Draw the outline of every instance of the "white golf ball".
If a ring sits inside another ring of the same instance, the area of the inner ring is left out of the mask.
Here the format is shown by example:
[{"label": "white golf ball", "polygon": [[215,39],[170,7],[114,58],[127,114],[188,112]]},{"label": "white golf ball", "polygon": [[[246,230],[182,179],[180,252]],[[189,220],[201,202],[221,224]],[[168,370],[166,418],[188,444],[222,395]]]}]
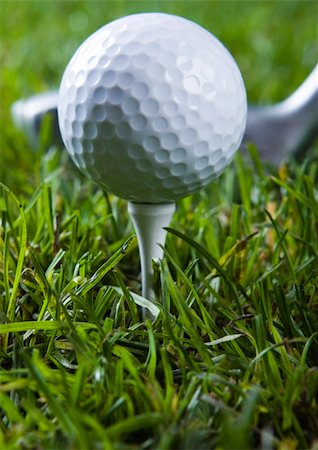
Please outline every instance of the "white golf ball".
[{"label": "white golf ball", "polygon": [[245,128],[247,108],[246,94],[242,77],[235,61],[219,40],[195,23],[177,16],[159,13],[142,13],[121,18],[104,26],[87,39],[77,50],[66,69],[61,83],[58,107],[59,124],[64,144],[77,166],[87,175],[107,190],[130,201],[144,203],[157,203],[172,202],[204,187],[220,174],[232,159],[241,142]]}]

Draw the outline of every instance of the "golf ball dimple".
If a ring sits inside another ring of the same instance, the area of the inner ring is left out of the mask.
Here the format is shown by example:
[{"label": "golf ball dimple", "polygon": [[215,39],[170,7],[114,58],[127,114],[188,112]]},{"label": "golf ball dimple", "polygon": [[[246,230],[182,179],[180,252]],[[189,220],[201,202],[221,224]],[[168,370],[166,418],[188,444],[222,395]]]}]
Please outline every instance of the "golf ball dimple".
[{"label": "golf ball dimple", "polygon": [[229,164],[240,144],[245,130],[247,106],[244,84],[239,70],[233,58],[221,43],[215,37],[195,23],[181,17],[159,13],[142,13],[121,18],[104,26],[85,41],[76,52],[67,67],[61,83],[58,106],[59,125],[66,148],[77,166],[87,175],[107,190],[122,198],[141,203],[161,203],[174,201],[206,186]]}]

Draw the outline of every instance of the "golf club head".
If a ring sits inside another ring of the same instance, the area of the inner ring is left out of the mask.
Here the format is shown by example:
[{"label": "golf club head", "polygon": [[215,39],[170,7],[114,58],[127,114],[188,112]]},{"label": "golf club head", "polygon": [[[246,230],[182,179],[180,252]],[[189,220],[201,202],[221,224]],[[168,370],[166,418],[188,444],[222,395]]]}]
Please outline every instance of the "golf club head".
[{"label": "golf club head", "polygon": [[32,96],[26,99],[21,99],[12,104],[11,109],[11,115],[14,125],[19,129],[24,132],[32,147],[36,149],[38,147],[41,128],[46,117],[50,117],[52,128],[52,144],[62,145],[62,141],[59,129],[57,114],[58,91],[51,91]]},{"label": "golf club head", "polygon": [[[254,144],[258,150],[261,159],[274,165],[278,165],[292,155],[304,155],[318,134],[318,64],[297,90],[282,102],[273,105],[259,106],[248,106],[247,124],[241,147],[244,154],[249,143]],[[14,124],[25,133],[34,149],[39,145],[39,135],[44,118],[48,115],[52,115],[52,123],[53,129],[52,144],[62,145],[62,141],[58,125],[57,113],[58,91],[52,91],[19,100],[12,105],[11,113]]]},{"label": "golf club head", "polygon": [[254,144],[257,148],[262,160],[267,161],[275,165],[277,165],[292,155],[301,155],[305,154],[318,134],[318,64],[305,81],[295,92],[282,102],[272,105],[255,107],[251,106],[248,109],[247,124],[243,140],[242,147],[243,153],[248,143]]}]

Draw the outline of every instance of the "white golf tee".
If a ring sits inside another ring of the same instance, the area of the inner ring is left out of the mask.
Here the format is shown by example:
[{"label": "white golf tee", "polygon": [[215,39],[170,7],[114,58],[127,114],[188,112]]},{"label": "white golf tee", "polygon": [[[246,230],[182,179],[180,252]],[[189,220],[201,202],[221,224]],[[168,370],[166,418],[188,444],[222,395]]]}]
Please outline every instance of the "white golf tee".
[{"label": "white golf tee", "polygon": [[132,220],[137,237],[139,248],[141,268],[142,296],[150,301],[153,296],[153,277],[152,260],[160,260],[163,256],[163,251],[160,245],[164,246],[166,238],[167,232],[164,228],[169,225],[176,208],[175,203],[157,204],[149,204],[128,202],[128,211]]}]

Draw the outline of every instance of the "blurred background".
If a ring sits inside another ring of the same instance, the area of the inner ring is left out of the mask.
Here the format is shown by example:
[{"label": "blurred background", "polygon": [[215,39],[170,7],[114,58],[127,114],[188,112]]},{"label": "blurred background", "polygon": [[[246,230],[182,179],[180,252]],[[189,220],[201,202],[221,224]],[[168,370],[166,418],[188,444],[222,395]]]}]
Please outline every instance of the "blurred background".
[{"label": "blurred background", "polygon": [[[151,1],[118,0],[114,1],[1,1],[0,7],[1,23],[1,61],[0,84],[1,100],[0,121],[1,181],[14,186],[16,177],[24,177],[30,181],[34,156],[28,150],[28,142],[14,129],[10,116],[10,106],[15,100],[41,92],[57,88],[66,65],[77,47],[94,31],[108,22],[127,14],[150,11],[160,11],[180,15],[193,20],[207,29],[219,38],[234,56],[241,70],[245,81],[249,103],[258,104],[276,102],[289,95],[308,75],[318,60],[318,1],[230,1],[218,0],[202,1],[198,0],[190,1],[181,0]],[[17,166],[23,168],[23,174],[17,174]]]}]

